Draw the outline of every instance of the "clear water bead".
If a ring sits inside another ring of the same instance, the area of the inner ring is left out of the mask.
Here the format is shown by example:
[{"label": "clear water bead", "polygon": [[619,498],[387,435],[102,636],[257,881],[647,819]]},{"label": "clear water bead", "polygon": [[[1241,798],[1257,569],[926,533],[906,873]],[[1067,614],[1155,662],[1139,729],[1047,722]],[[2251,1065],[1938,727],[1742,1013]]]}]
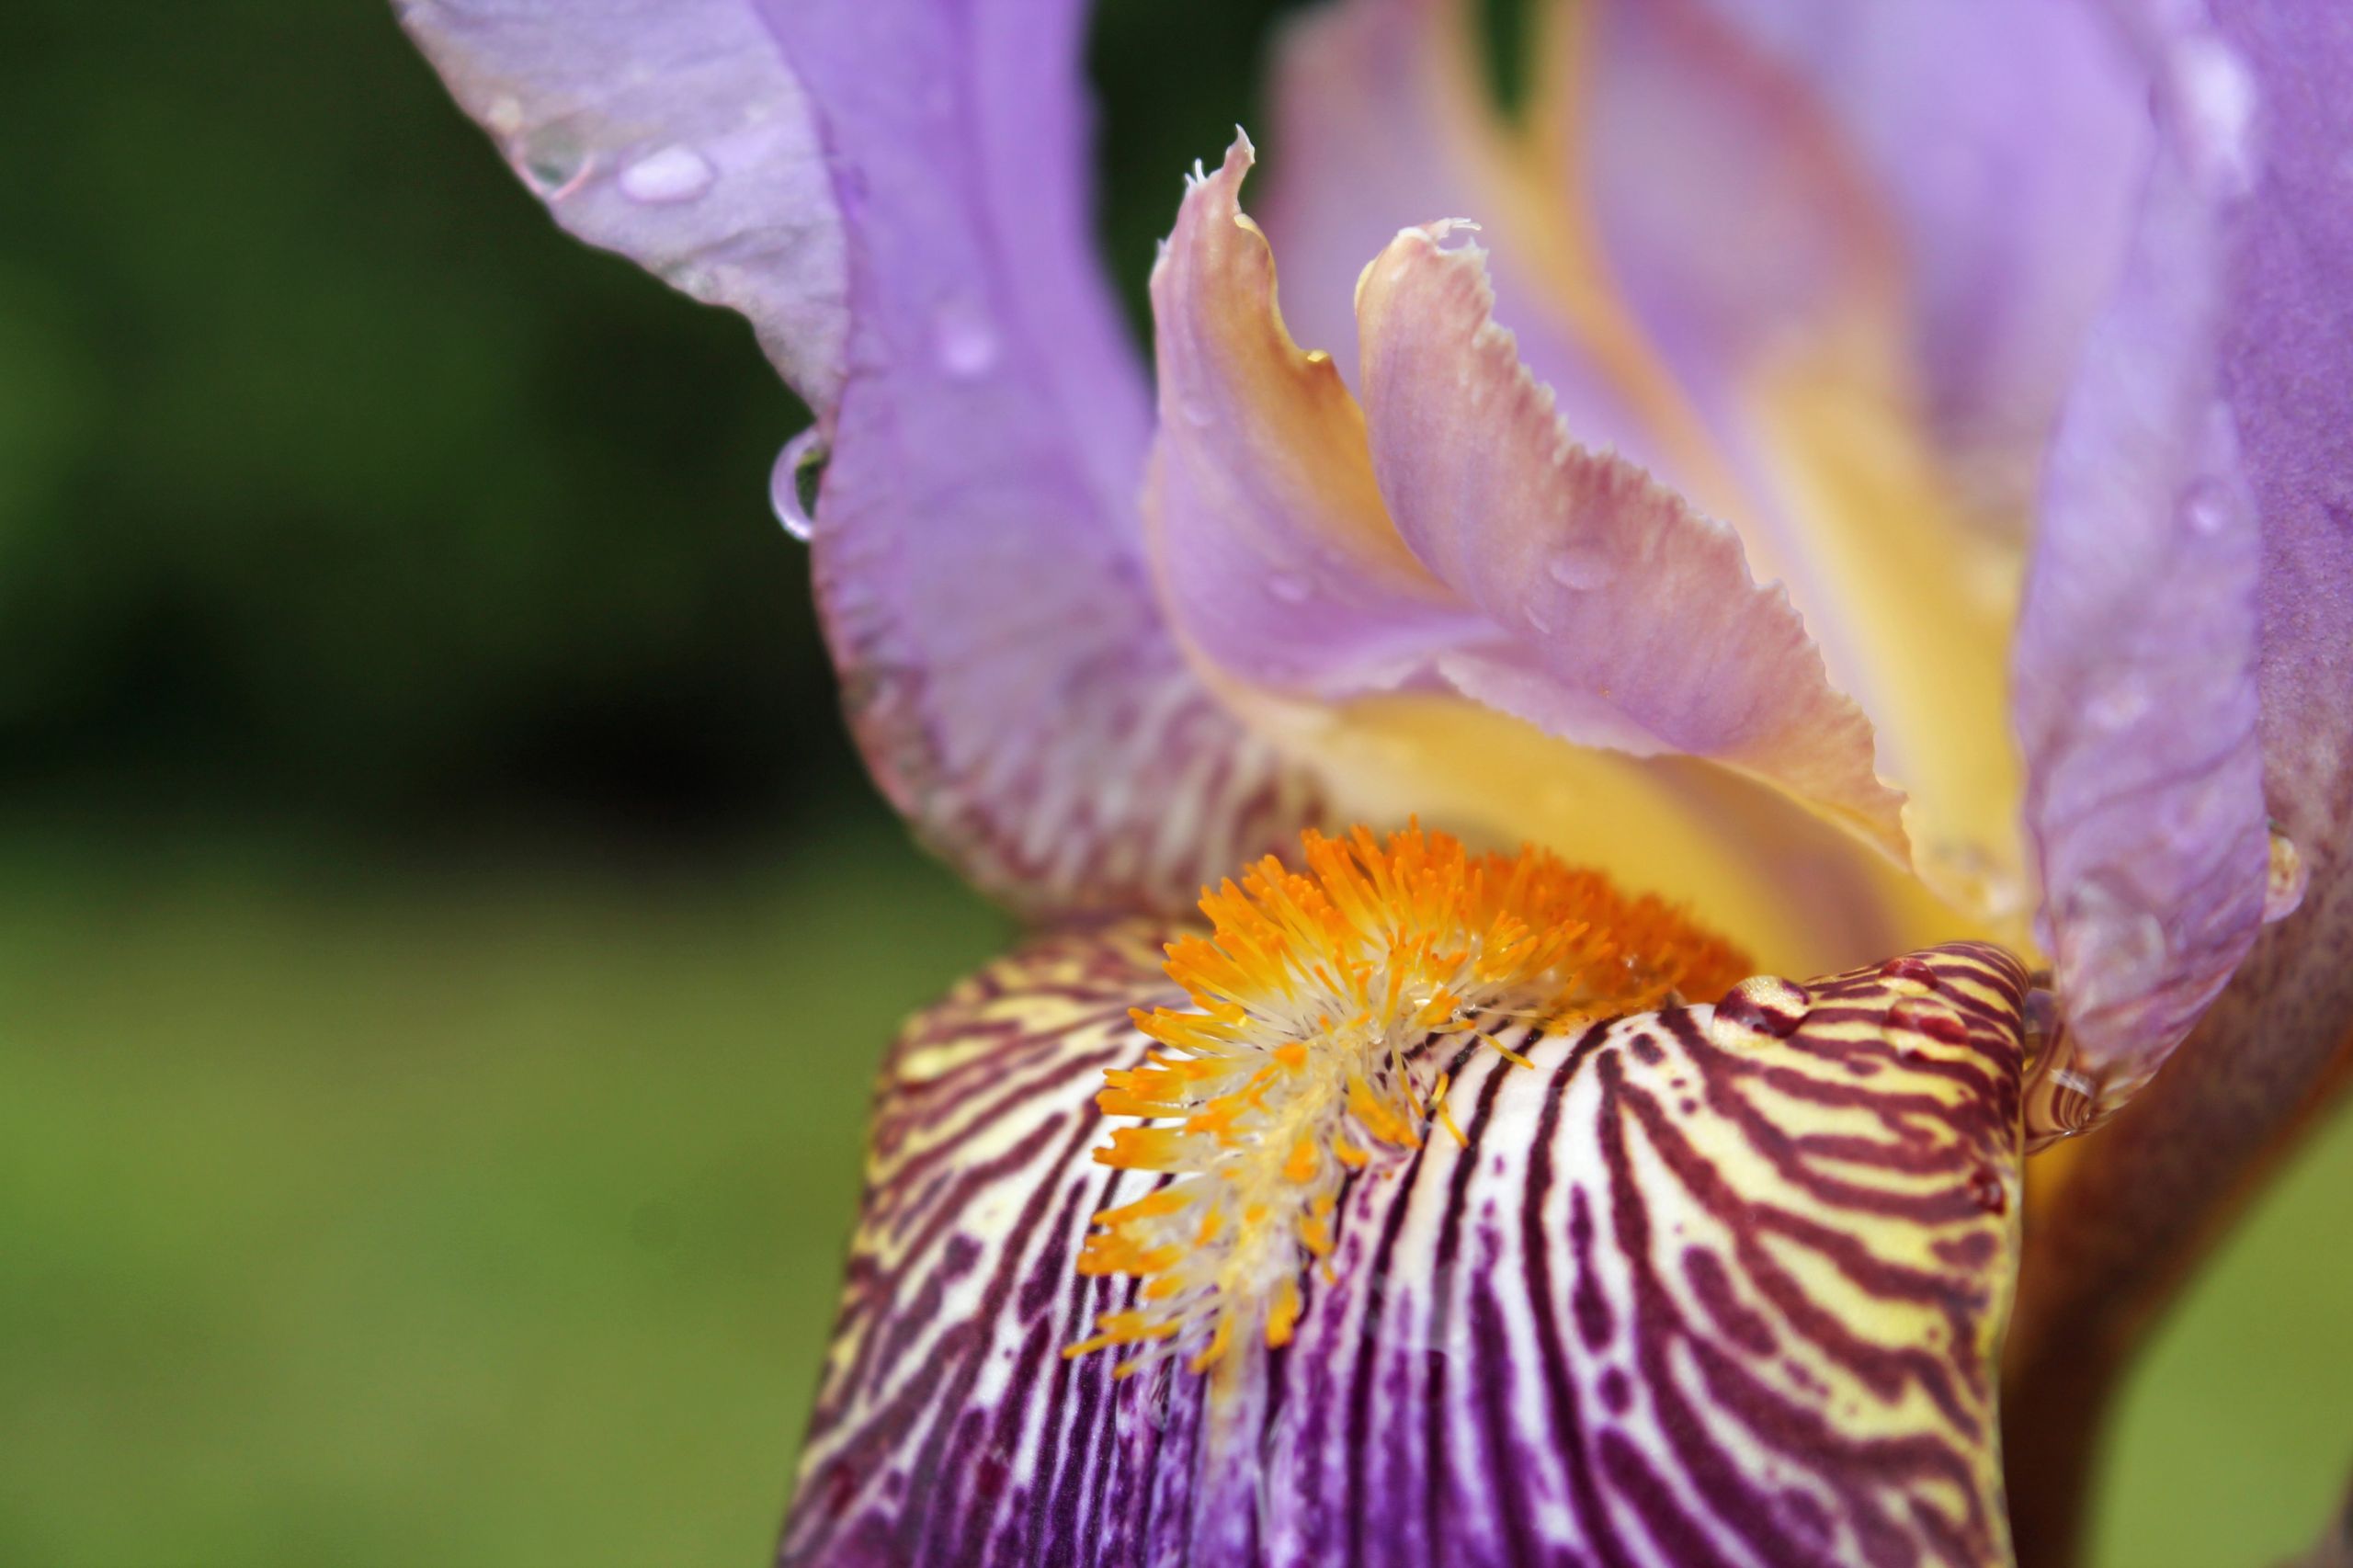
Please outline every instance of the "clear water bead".
[{"label": "clear water bead", "polygon": [[2268,925],[2290,915],[2301,905],[2308,886],[2310,870],[2294,842],[2275,825],[2270,832],[2266,892],[2261,919]]},{"label": "clear water bead", "polygon": [[813,424],[785,444],[771,472],[770,501],[777,518],[789,534],[806,544],[816,531],[814,511],[822,472],[830,452],[821,428]]},{"label": "clear water bead", "polygon": [[710,189],[717,175],[708,159],[689,146],[673,144],[660,149],[630,164],[619,176],[620,189],[631,200],[645,204],[670,204],[694,200]]}]

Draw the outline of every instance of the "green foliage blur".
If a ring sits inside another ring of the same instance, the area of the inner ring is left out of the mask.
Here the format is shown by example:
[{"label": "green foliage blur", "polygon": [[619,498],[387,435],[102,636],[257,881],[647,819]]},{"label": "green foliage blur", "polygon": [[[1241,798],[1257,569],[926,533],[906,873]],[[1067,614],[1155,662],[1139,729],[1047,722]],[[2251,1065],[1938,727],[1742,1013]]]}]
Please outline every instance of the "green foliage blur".
[{"label": "green foliage blur", "polygon": [[[1006,941],[1009,926],[912,848],[871,793],[842,733],[799,550],[767,512],[767,463],[805,417],[732,318],[695,307],[554,231],[372,0],[9,0],[0,21],[0,1562],[14,1564],[742,1564],[761,1561],[780,1512],[852,1214],[867,1079],[893,1023]],[[2340,1481],[2353,1403],[2353,1262],[2346,1256],[2353,1134],[2340,1128],[2240,1238],[2163,1342],[2133,1399],[2102,1539],[2115,1568],[2258,1561],[2307,1537]],[[1105,0],[1091,62],[1102,93],[1106,246],[1132,311],[1186,168],[1261,112],[1262,0],[1175,6]]]}]

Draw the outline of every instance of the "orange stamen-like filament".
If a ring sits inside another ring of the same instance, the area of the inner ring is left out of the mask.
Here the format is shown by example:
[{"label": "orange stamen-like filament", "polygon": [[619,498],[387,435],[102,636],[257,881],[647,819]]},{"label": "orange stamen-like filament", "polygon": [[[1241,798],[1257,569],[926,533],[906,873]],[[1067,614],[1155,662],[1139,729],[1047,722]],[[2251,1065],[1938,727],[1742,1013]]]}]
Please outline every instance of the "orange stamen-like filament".
[{"label": "orange stamen-like filament", "polygon": [[[1212,931],[1170,944],[1166,969],[1194,1006],[1133,1015],[1156,1047],[1140,1067],[1108,1072],[1099,1108],[1154,1124],[1116,1130],[1095,1159],[1113,1166],[1170,1173],[1174,1179],[1140,1199],[1098,1213],[1077,1264],[1082,1274],[1139,1277],[1136,1306],[1100,1316],[1096,1335],[1066,1349],[1071,1357],[1111,1346],[1138,1347],[1120,1375],[1175,1353],[1206,1371],[1247,1336],[1275,1347],[1289,1342],[1303,1310],[1301,1275],[1318,1262],[1329,1276],[1341,1188],[1352,1174],[1419,1145],[1432,1119],[1463,1140],[1444,1103],[1447,1080],[1420,1083],[1424,1042],[1503,1017],[1552,1026],[1569,1017],[1643,1011],[1684,992],[1713,996],[1748,972],[1745,958],[1653,897],[1627,898],[1597,872],[1572,869],[1543,851],[1472,857],[1453,837],[1410,828],[1381,842],[1361,826],[1343,839],[1307,833],[1302,872],[1269,857],[1200,901]],[[1495,1046],[1515,1066],[1527,1058]]]}]

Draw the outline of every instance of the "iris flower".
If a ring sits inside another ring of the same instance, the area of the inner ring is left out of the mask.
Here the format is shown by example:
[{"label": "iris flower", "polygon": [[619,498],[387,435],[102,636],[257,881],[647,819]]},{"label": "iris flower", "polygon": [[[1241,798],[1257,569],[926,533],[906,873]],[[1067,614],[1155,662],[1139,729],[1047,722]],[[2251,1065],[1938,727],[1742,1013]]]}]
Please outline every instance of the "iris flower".
[{"label": "iris flower", "polygon": [[2107,1387],[2198,1246],[2333,1085],[2350,1018],[2347,752],[2353,705],[2353,20],[2318,0],[1598,0],[1537,10],[1515,109],[1489,90],[1470,0],[1334,0],[1283,30],[1263,195],[1247,137],[1188,176],[1152,278],[1151,369],[1124,334],[1092,234],[1075,0],[404,0],[406,26],[564,227],[746,317],[817,423],[779,461],[779,505],[802,528],[851,722],[881,786],[922,835],[1034,933],[906,1028],[881,1074],[862,1218],[781,1551],[784,1562],[1875,1563],[2063,1562]]}]

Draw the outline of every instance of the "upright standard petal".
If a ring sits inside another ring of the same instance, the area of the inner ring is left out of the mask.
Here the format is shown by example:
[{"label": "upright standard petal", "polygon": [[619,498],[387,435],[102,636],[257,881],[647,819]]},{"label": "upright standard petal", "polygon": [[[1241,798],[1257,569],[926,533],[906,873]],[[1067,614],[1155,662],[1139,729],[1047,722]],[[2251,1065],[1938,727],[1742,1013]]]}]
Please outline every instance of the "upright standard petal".
[{"label": "upright standard petal", "polygon": [[[1305,128],[1280,146],[1268,230],[1317,261],[1412,192],[1434,212],[1476,216],[1491,245],[1499,311],[1577,440],[1614,447],[1740,534],[1753,573],[1783,583],[1836,684],[1872,719],[1878,769],[1905,790],[1917,870],[1983,928],[2022,931],[2024,869],[2015,824],[2018,778],[2004,731],[2004,646],[2014,599],[2018,517],[1995,529],[1970,526],[1965,456],[1942,448],[1927,422],[1911,304],[1915,266],[1891,200],[1805,80],[1701,0],[1539,4],[1529,12],[1529,104],[1517,119],[1493,102],[1475,63],[1477,8],[1460,0],[1347,0],[1302,22],[1282,52],[1280,124]],[[1383,165],[1404,125],[1429,142],[1392,182]],[[1328,332],[1331,282],[1306,278],[1307,321]]]},{"label": "upright standard petal", "polygon": [[397,0],[400,18],[468,113],[490,131],[523,179],[574,235],[626,256],[695,297],[742,312],[783,376],[813,409],[829,413],[839,392],[848,325],[843,225],[803,84],[785,60],[778,36],[751,0]]},{"label": "upright standard petal", "polygon": [[1152,1175],[1090,1161],[1108,1129],[1094,1099],[1102,1067],[1142,1065],[1148,1045],[1125,1009],[1172,998],[1154,962],[1152,929],[1048,938],[988,969],[908,1029],[884,1070],[864,1214],[782,1552],[783,1562],[1515,1562],[1564,1557],[1612,1564],[2007,1561],[1988,1359],[1998,1348],[2015,1240],[2021,971],[1993,949],[1958,946],[1808,984],[1747,981],[1719,1006],[1427,1036],[1406,1066],[1420,1093],[1445,1088],[1410,1143],[1371,1151],[1333,1203],[1329,1272],[1301,1269],[1296,1327],[1279,1349],[1244,1339],[1207,1375],[1164,1358],[1124,1378],[1109,1353],[1069,1355],[1098,1317],[1136,1304],[1137,1279],[1077,1269],[1091,1216],[1165,1191]]},{"label": "upright standard petal", "polygon": [[[1872,777],[1869,728],[1832,689],[1785,598],[1748,578],[1736,540],[1620,460],[1578,452],[1486,313],[1475,262],[1441,256],[1430,233],[1407,237],[1366,275],[1362,342],[1372,429],[1326,356],[1293,345],[1276,308],[1271,253],[1237,202],[1251,152],[1245,140],[1190,189],[1154,281],[1163,417],[1148,494],[1154,559],[1177,628],[1232,702],[1316,766],[1352,816],[1425,815],[1542,843],[1697,906],[1720,928],[1768,956],[1849,961],[1889,945],[1886,880],[1894,881],[1898,798]],[[1803,805],[1768,824],[1757,801],[1699,800],[1690,767],[1738,772]],[[1837,817],[1881,849],[1827,842],[1793,822],[1812,808]],[[1426,268],[1431,298],[1392,309]],[[1802,846],[1793,863],[1761,859]],[[1627,636],[1636,603],[1644,634]]]},{"label": "upright standard petal", "polygon": [[2008,529],[2025,514],[2077,358],[2120,267],[2132,229],[2137,181],[2150,141],[2144,72],[2114,35],[2110,7],[2086,0],[1977,0],[1960,6],[1856,6],[1838,0],[1704,0],[1818,100],[1876,186],[1893,222],[1908,286],[1911,348],[1939,441],[1952,455],[1973,515]]}]

